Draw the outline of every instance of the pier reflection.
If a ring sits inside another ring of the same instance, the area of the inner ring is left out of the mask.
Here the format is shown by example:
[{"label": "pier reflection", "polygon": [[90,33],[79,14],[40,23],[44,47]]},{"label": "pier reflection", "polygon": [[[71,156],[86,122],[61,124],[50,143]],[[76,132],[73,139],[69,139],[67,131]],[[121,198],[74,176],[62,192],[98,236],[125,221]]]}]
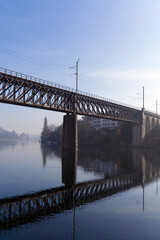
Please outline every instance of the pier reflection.
[{"label": "pier reflection", "polygon": [[64,183],[66,187],[71,187],[75,185],[76,184],[77,168],[77,151],[69,150],[63,150],[62,153],[62,183]]},{"label": "pier reflection", "polygon": [[[144,194],[144,188],[146,184],[156,180],[160,175],[160,160],[159,153],[152,154],[147,152],[142,153],[141,151],[131,151],[128,149],[123,149],[117,153],[107,150],[98,155],[92,155],[90,151],[80,152],[78,163],[77,160],[77,153],[68,151],[62,152],[62,181],[63,185],[61,187],[49,189],[29,194],[7,198],[0,199],[0,230],[9,229],[27,223],[39,221],[40,219],[59,214],[69,210],[101,199],[110,197],[121,192],[126,191],[136,186],[142,186],[143,192]],[[103,177],[100,179],[78,183],[76,183],[77,164],[89,171],[93,171],[98,174],[103,168]],[[45,151],[45,164],[47,160],[47,150],[42,149],[43,161]],[[144,198],[143,200],[143,211],[144,209]]]}]

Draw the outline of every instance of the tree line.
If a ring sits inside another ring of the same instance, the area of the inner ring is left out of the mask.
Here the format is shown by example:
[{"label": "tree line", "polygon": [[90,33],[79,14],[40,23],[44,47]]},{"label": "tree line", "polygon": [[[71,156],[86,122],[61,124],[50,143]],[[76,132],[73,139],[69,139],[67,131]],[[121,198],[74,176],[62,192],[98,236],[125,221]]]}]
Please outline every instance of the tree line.
[{"label": "tree line", "polygon": [[[82,120],[78,120],[78,142],[79,146],[82,145],[112,145],[119,144],[123,143],[127,145],[131,144],[132,134],[131,125],[129,124],[123,124],[118,128],[113,129],[105,128],[97,130],[94,128],[90,126],[89,122],[84,121]],[[44,144],[50,145],[61,146],[62,142],[63,129],[63,125],[56,127],[53,125],[48,125],[47,119],[45,116],[44,123],[41,135],[41,143]]]}]

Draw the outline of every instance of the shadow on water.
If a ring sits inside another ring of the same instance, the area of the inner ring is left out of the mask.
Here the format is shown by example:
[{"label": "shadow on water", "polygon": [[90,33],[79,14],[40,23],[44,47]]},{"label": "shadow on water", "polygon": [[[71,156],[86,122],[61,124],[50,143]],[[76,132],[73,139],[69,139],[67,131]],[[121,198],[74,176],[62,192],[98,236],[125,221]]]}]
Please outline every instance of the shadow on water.
[{"label": "shadow on water", "polygon": [[[71,151],[65,151],[61,152],[58,148],[53,150],[46,146],[41,146],[41,150],[43,161],[43,166],[45,167],[48,158],[52,158],[53,155],[62,156],[62,181],[63,185],[59,187],[24,195],[0,199],[0,230],[8,229],[29,223],[39,221],[50,216],[55,216],[67,211],[90,203],[101,199],[110,197],[121,192],[129,190],[136,186],[141,186],[144,188],[145,185],[153,181],[160,176],[160,158],[159,152],[145,152],[143,153],[139,150],[132,151],[129,149],[108,149],[110,148],[102,149],[103,148],[94,149],[80,150],[79,153]],[[92,171],[96,173],[103,173],[102,178],[96,180],[76,183],[77,169],[77,165],[88,171]]]}]

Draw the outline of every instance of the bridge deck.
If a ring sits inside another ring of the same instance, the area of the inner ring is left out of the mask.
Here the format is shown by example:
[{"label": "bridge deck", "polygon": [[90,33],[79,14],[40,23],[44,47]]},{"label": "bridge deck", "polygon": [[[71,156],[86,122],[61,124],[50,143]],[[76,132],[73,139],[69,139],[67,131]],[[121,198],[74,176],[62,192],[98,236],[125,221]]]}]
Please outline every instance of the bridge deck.
[{"label": "bridge deck", "polygon": [[30,107],[45,109],[54,111],[58,111],[68,113],[75,113],[81,115],[85,115],[98,117],[110,119],[114,120],[125,121],[136,123],[142,123],[142,115],[141,111],[135,108],[120,104],[110,100],[110,101],[103,98],[99,98],[90,94],[86,94],[79,91],[77,94],[74,89],[67,88],[59,85],[50,83],[45,81],[22,74],[1,68],[0,69],[0,102]]}]

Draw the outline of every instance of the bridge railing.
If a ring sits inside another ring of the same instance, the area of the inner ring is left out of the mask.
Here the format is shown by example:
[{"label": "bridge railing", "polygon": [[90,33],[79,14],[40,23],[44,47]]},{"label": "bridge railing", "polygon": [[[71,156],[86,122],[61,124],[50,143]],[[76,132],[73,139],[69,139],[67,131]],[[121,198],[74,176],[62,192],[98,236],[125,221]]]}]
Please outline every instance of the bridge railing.
[{"label": "bridge railing", "polygon": [[[3,73],[14,76],[20,78],[21,78],[32,81],[43,84],[53,87],[61,89],[72,92],[76,93],[76,90],[77,89],[72,88],[59,84],[54,83],[49,81],[38,78],[28,75],[24,74],[11,70],[0,67],[0,72]],[[95,98],[99,100],[105,101],[116,104],[123,106],[124,106],[138,110],[140,110],[140,108],[130,105],[126,104],[113,100],[109,99],[96,95],[92,94],[79,90],[78,89],[77,93],[81,95],[84,95],[90,97]]]},{"label": "bridge railing", "polygon": [[151,114],[158,115],[160,115],[160,114],[153,110],[150,109],[146,109],[145,107],[145,112],[147,112]]}]

